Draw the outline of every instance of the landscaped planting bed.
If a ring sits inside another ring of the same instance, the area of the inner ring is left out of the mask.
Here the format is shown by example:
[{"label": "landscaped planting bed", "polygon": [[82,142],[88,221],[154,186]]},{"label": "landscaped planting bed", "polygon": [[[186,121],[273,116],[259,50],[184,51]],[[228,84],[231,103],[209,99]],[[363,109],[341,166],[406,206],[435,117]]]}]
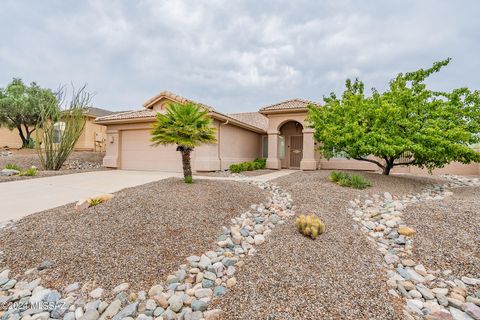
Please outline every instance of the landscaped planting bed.
[{"label": "landscaped planting bed", "polygon": [[[76,151],[71,154],[61,170],[55,171],[42,170],[41,163],[35,150],[29,149],[22,150],[17,150],[11,151],[12,154],[8,156],[0,156],[0,170],[4,168],[6,164],[14,164],[24,169],[28,169],[29,167],[34,166],[38,169],[37,175],[33,176],[18,176],[20,175],[4,176],[0,175],[0,183],[10,181],[29,179],[40,177],[46,177],[50,176],[84,172],[88,171],[105,170],[102,166],[102,160],[105,154],[100,152]],[[2,154],[7,154],[7,152],[2,152]]]},{"label": "landscaped planting bed", "polygon": [[384,176],[372,173],[357,173],[366,177],[373,185],[367,190],[358,190],[340,187],[328,180],[329,171],[317,171],[315,172],[300,172],[272,181],[291,193],[296,214],[317,214],[326,225],[326,231],[314,241],[299,234],[292,222],[278,227],[273,231],[265,245],[259,248],[256,256],[247,258],[244,270],[237,275],[238,285],[214,305],[224,311],[226,319],[403,319],[401,300],[390,295],[386,283],[386,276],[382,267],[383,257],[359,229],[346,210],[350,201],[361,194],[390,192],[399,194],[419,191],[430,184],[439,181],[439,178],[417,177]]},{"label": "landscaped planting bed", "polygon": [[[11,275],[22,275],[26,270],[39,266],[47,261],[51,266],[40,272],[43,286],[61,290],[72,282],[85,282],[95,280],[97,285],[107,290],[127,281],[133,290],[148,290],[154,284],[163,282],[168,274],[174,271],[185,262],[185,257],[195,254],[200,254],[210,249],[222,231],[222,226],[229,224],[229,220],[249,208],[252,203],[262,203],[266,198],[267,193],[243,182],[198,180],[191,184],[186,184],[177,179],[169,179],[124,190],[115,194],[115,198],[107,202],[80,212],[75,212],[72,204],[31,215],[17,222],[15,230],[3,232],[0,236],[0,251],[5,251],[1,269],[11,268]],[[38,277],[36,271],[30,278]]]},{"label": "landscaped planting bed", "polygon": [[413,252],[416,259],[420,261],[429,269],[451,270],[453,274],[466,275],[480,279],[480,187],[463,187],[449,190],[454,194],[442,201],[415,204],[405,211],[405,222],[417,231]]}]

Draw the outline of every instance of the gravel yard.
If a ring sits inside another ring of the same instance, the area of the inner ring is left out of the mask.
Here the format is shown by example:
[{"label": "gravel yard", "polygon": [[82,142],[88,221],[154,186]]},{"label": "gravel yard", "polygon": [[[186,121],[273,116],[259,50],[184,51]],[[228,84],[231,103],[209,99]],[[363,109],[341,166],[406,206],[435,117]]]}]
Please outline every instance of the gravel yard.
[{"label": "gravel yard", "polygon": [[60,207],[29,216],[19,221],[15,230],[4,232],[0,237],[0,251],[4,251],[5,257],[1,267],[9,267],[13,274],[19,274],[30,268],[39,266],[43,261],[48,261],[53,265],[40,273],[45,286],[60,289],[75,281],[85,282],[89,280],[95,280],[96,284],[106,289],[111,289],[121,283],[129,282],[133,290],[144,290],[156,283],[163,282],[168,274],[177,269],[180,264],[184,263],[187,256],[201,253],[209,249],[222,231],[221,226],[229,224],[229,219],[240,214],[254,203],[262,203],[268,194],[255,187],[244,183],[228,181],[197,180],[191,185],[185,184],[181,180],[173,178],[119,191],[113,200],[78,213],[74,211],[73,204]]},{"label": "gravel yard", "polygon": [[72,153],[70,157],[64,165],[64,169],[57,171],[50,171],[42,170],[42,167],[36,151],[31,149],[25,150],[13,150],[13,155],[9,156],[0,156],[0,170],[3,169],[6,164],[15,164],[25,169],[34,166],[39,170],[36,176],[20,176],[16,175],[12,176],[0,176],[0,183],[9,181],[20,180],[59,175],[100,170],[107,170],[101,167],[102,161],[105,154],[100,152],[76,151]]},{"label": "gravel yard", "polygon": [[360,173],[372,182],[373,187],[363,190],[358,190],[340,187],[328,181],[328,170],[314,172],[300,172],[272,181],[291,193],[298,214],[316,213],[326,224],[326,233],[315,242],[300,235],[291,222],[275,228],[266,243],[259,247],[257,256],[247,259],[244,269],[237,275],[238,285],[214,305],[225,311],[225,319],[402,319],[402,302],[388,294],[386,284],[385,273],[381,268],[383,257],[361,231],[353,227],[354,222],[346,211],[347,202],[362,194],[390,192],[396,195],[419,191],[431,183],[441,181],[439,177],[385,176],[372,173]]},{"label": "gravel yard", "polygon": [[405,212],[405,221],[417,231],[413,250],[415,258],[422,262],[429,269],[452,270],[456,275],[480,278],[480,216],[478,211],[480,202],[480,188],[470,187],[451,189],[453,195],[445,200],[418,204],[409,207]]},{"label": "gravel yard", "polygon": [[[240,173],[244,176],[250,176],[248,177],[258,176],[271,173],[276,171],[278,170],[263,169],[259,169],[261,170],[245,171]],[[195,173],[195,175],[201,176],[222,177],[228,177],[232,175],[227,171],[217,171],[215,172],[203,172]]]}]

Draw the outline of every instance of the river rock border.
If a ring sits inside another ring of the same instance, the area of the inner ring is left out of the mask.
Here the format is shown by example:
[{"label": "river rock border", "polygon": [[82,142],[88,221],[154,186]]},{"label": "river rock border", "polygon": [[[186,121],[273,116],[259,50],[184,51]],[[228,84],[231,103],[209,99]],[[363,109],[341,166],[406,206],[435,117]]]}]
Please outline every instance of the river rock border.
[{"label": "river rock border", "polygon": [[476,294],[469,294],[468,287],[472,287],[470,292],[480,284],[480,279],[463,276],[459,278],[452,274],[452,270],[427,270],[422,264],[411,259],[415,230],[407,226],[402,219],[403,213],[408,205],[420,202],[431,201],[440,201],[453,194],[447,189],[466,186],[480,186],[480,179],[455,176],[444,176],[449,181],[445,184],[432,186],[417,194],[409,194],[402,197],[396,197],[387,192],[381,196],[377,194],[358,197],[350,203],[348,211],[356,222],[360,224],[361,228],[376,245],[377,249],[381,252],[384,258],[383,266],[388,278],[387,283],[391,295],[402,298],[405,302],[404,315],[406,319],[471,319],[480,320],[480,290]]},{"label": "river rock border", "polygon": [[[269,197],[265,203],[251,206],[250,210],[231,220],[231,225],[223,228],[223,232],[218,238],[214,249],[198,256],[194,255],[188,257],[186,262],[175,273],[168,276],[165,283],[152,286],[147,292],[129,293],[129,283],[119,284],[112,292],[117,295],[111,303],[101,299],[105,289],[92,287],[88,283],[80,287],[80,283],[74,283],[68,286],[61,292],[41,286],[41,278],[28,282],[9,278],[9,270],[5,270],[0,273],[0,315],[3,320],[43,320],[54,319],[77,320],[119,320],[123,319],[130,320],[170,320],[174,319],[197,320],[204,319],[209,320],[220,319],[221,309],[208,310],[212,300],[220,298],[236,283],[235,273],[244,265],[243,258],[247,255],[255,255],[255,247],[262,244],[275,226],[284,223],[285,219],[294,215],[291,195],[271,183],[245,179],[244,181],[269,192]],[[26,273],[37,272],[34,268]]]}]

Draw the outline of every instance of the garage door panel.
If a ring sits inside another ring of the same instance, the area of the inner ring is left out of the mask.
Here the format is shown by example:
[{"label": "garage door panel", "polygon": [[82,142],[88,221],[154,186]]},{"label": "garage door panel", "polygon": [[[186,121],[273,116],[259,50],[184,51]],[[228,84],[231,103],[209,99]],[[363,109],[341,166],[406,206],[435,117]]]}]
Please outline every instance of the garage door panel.
[{"label": "garage door panel", "polygon": [[182,172],[181,153],[176,151],[176,145],[161,146],[152,146],[152,142],[150,140],[150,134],[149,130],[129,130],[127,131],[122,131],[121,146],[121,169],[140,170],[155,170],[173,172]]}]

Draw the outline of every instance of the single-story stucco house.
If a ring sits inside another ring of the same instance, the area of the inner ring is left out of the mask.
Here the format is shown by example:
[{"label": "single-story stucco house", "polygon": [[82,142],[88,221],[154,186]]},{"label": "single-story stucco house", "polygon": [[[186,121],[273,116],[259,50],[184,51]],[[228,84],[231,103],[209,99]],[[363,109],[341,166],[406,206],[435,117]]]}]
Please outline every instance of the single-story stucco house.
[{"label": "single-story stucco house", "polygon": [[[196,102],[167,91],[163,91],[145,102],[143,109],[118,113],[97,118],[94,123],[107,126],[106,156],[103,161],[105,167],[133,170],[155,170],[173,172],[182,172],[181,156],[174,145],[162,146],[153,146],[150,140],[150,131],[158,112],[162,112],[168,102],[193,102],[209,110],[209,115],[213,120],[212,124],[217,130],[217,144],[206,144],[196,148],[192,154],[192,170],[197,171],[209,171],[226,170],[231,164],[252,160],[258,157],[267,158],[267,168],[272,169],[288,168],[306,170],[328,169],[379,170],[375,164],[340,157],[328,160],[322,158],[317,150],[313,135],[314,130],[306,124],[307,105],[317,103],[301,99],[293,99],[260,108],[259,112],[232,113],[228,114],[222,113],[207,105]],[[439,174],[447,173],[473,175],[480,174],[480,165],[476,163],[467,165],[452,163],[444,168],[433,171]],[[416,173],[425,173],[425,171],[414,167],[397,167],[393,172]]]},{"label": "single-story stucco house", "polygon": [[[85,114],[85,126],[79,139],[75,145],[74,150],[79,151],[105,151],[106,139],[106,126],[96,123],[95,122],[95,118],[110,115],[116,113],[111,111],[99,108],[89,107]],[[17,129],[11,130],[5,127],[0,127],[0,148],[18,149],[22,147],[22,142]],[[36,134],[32,132],[32,138],[36,140]]]}]

